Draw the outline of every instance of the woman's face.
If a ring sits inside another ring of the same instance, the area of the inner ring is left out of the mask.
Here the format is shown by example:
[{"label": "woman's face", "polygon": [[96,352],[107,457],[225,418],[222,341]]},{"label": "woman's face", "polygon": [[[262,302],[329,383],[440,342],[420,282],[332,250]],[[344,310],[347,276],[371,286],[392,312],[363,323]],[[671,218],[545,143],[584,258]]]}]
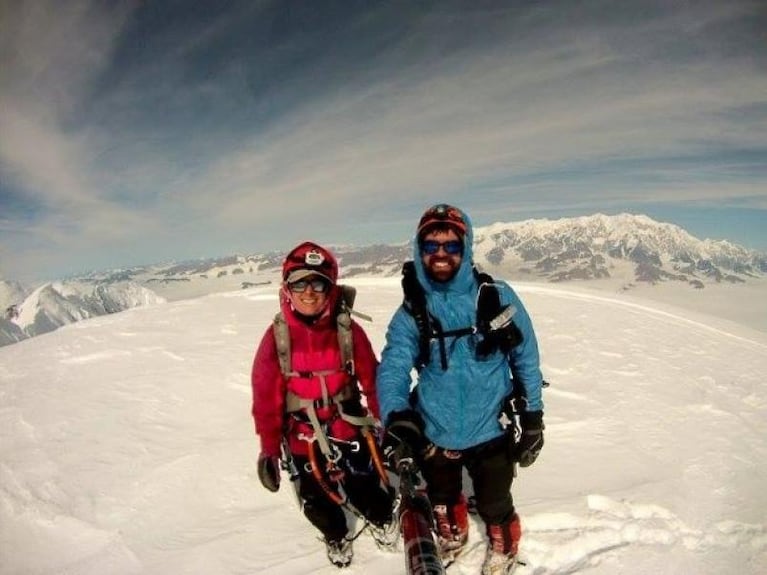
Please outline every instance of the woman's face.
[{"label": "woman's face", "polygon": [[288,284],[288,291],[291,302],[295,310],[302,315],[312,317],[321,313],[324,309],[328,299],[328,293],[330,287],[325,279],[318,276],[310,276],[299,281]]}]

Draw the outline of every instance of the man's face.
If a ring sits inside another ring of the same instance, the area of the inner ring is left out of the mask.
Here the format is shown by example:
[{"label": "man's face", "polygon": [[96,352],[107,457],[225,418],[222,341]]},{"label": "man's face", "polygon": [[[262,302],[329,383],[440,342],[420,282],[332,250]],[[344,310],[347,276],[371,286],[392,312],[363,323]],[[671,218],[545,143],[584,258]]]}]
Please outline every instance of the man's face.
[{"label": "man's face", "polygon": [[461,265],[462,257],[462,250],[458,250],[457,253],[448,253],[448,251],[456,251],[449,248],[454,245],[447,242],[457,242],[462,248],[462,240],[454,230],[449,229],[443,230],[437,230],[427,233],[419,242],[420,251],[424,268],[429,276],[434,280],[440,282],[447,282],[453,278]]}]

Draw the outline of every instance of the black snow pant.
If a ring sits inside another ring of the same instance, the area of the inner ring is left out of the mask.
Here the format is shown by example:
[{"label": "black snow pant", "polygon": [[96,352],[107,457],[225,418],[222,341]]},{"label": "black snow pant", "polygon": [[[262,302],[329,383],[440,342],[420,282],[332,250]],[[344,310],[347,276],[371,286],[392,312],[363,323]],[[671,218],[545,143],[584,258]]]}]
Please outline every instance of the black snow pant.
[{"label": "black snow pant", "polygon": [[458,502],[463,489],[462,472],[465,467],[471,479],[478,513],[486,525],[503,524],[511,520],[514,514],[514,507],[511,492],[515,463],[510,445],[511,438],[507,435],[462,451],[446,451],[438,448],[435,453],[422,461],[420,466],[427,485],[427,492],[432,505],[444,504],[451,506]]},{"label": "black snow pant", "polygon": [[[380,477],[373,464],[366,441],[361,436],[350,445],[347,441],[339,446],[343,455],[336,465],[343,471],[342,486],[350,502],[368,521],[379,526],[389,522],[392,518],[393,502],[393,492],[382,485]],[[343,507],[331,499],[313,474],[307,457],[296,455],[294,460],[299,469],[300,479],[299,495],[302,500],[304,516],[322,533],[326,540],[337,541],[346,536],[348,532],[347,518]],[[326,486],[338,493],[338,484],[324,476]],[[324,465],[325,460],[315,445],[319,465]]]}]

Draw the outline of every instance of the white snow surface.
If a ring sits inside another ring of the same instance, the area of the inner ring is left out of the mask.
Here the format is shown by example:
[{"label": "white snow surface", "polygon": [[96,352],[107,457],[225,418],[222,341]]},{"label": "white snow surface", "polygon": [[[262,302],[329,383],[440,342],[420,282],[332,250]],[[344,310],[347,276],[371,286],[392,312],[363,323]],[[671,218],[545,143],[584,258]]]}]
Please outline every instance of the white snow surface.
[{"label": "white snow surface", "polygon": [[[259,447],[252,423],[249,375],[254,349],[278,307],[274,285],[161,304],[82,321],[0,350],[0,571],[3,575],[232,574],[276,574],[340,573],[327,561],[317,533],[301,515],[286,477],[278,494],[267,493],[258,482],[255,465]],[[515,284],[536,325],[548,387],[545,393],[546,447],[533,467],[521,469],[512,490],[523,525],[520,574],[754,574],[767,572],[767,333],[667,305],[558,286]],[[380,353],[388,320],[402,297],[397,279],[358,279],[357,308],[375,319],[363,325]],[[379,551],[365,533],[355,541],[355,559],[347,574],[386,575],[405,573],[404,554]],[[479,518],[472,518],[468,553],[447,573],[478,575],[485,539]]]}]

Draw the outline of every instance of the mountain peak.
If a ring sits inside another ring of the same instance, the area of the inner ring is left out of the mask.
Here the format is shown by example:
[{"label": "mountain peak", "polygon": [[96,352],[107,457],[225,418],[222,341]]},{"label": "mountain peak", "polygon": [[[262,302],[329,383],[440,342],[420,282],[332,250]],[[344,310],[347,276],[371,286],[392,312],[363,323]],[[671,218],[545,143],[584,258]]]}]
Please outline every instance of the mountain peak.
[{"label": "mountain peak", "polygon": [[623,214],[611,215],[599,214],[554,220],[530,220],[506,224],[498,223],[475,229],[475,259],[490,268],[513,274],[518,273],[549,281],[608,278],[617,273],[627,276],[626,263],[634,268],[625,280],[654,283],[671,280],[686,282],[700,289],[708,281],[737,283],[767,273],[767,257],[726,241],[699,240],[675,224],[659,222],[645,215]]},{"label": "mountain peak", "polygon": [[[553,220],[536,219],[507,223],[498,222],[475,228],[474,261],[487,272],[504,279],[558,282],[573,280],[619,279],[625,289],[636,285],[675,282],[699,290],[712,283],[743,283],[767,275],[767,255],[752,251],[725,240],[699,240],[675,224],[659,222],[645,215],[624,213],[614,215],[598,214]],[[0,328],[0,345],[17,341],[23,336],[39,334],[69,322],[161,300],[182,298],[277,282],[284,253],[271,252],[258,255],[239,255],[107,272],[76,280],[47,284],[28,296],[21,287],[10,282],[0,282],[0,300],[4,300],[5,322]],[[344,279],[359,276],[398,276],[403,262],[412,257],[412,244],[401,243],[392,245],[332,246],[339,259]]]}]

